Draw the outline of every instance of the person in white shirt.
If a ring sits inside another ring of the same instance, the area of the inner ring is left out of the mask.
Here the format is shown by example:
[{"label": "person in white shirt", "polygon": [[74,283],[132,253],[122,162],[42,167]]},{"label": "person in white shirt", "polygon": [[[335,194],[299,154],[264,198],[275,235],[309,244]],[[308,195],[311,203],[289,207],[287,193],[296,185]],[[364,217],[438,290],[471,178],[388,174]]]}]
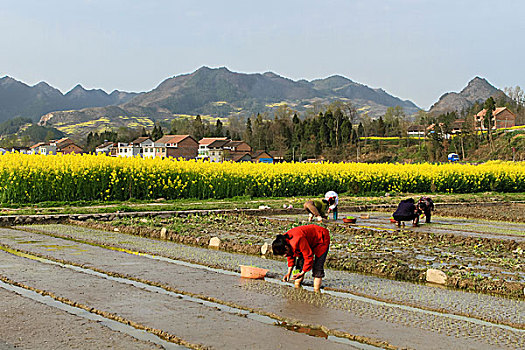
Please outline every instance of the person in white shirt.
[{"label": "person in white shirt", "polygon": [[327,213],[333,212],[333,220],[337,220],[338,213],[338,209],[337,208],[339,200],[338,198],[338,194],[334,191],[329,191],[325,194],[325,198],[330,204],[328,208]]}]

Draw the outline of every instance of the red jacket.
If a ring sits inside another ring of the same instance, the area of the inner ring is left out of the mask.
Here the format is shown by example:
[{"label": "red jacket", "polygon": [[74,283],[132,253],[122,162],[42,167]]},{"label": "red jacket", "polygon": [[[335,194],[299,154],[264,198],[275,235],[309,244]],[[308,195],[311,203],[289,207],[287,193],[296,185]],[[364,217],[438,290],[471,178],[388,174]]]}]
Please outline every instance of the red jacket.
[{"label": "red jacket", "polygon": [[299,226],[288,231],[285,236],[288,243],[291,245],[293,254],[292,256],[287,256],[288,267],[292,267],[294,264],[295,258],[302,255],[304,259],[303,271],[307,272],[312,269],[314,255],[318,257],[325,253],[328,250],[330,241],[329,231],[325,228],[312,224],[309,225]]}]

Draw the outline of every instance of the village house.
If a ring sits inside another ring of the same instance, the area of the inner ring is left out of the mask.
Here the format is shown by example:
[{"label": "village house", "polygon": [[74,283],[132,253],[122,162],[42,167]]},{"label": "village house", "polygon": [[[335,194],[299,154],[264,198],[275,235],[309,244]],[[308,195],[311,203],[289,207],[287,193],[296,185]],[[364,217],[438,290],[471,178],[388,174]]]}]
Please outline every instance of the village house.
[{"label": "village house", "polygon": [[463,126],[465,122],[465,120],[463,119],[458,119],[454,121],[451,126],[451,134],[455,134],[459,133],[463,130]]},{"label": "village house", "polygon": [[144,149],[144,157],[157,157],[178,158],[182,158],[187,160],[194,159],[197,157],[199,147],[199,143],[190,135],[164,135],[163,137]]},{"label": "village house", "polygon": [[216,140],[211,143],[207,145],[208,153],[208,157],[209,161],[214,162],[221,162],[225,160],[225,155],[228,151],[225,150],[225,146],[231,141],[226,139],[227,140]]},{"label": "village house", "polygon": [[259,163],[272,163],[275,161],[274,160],[271,154],[266,151],[256,151],[251,154],[252,158],[252,162]]},{"label": "village house", "polygon": [[198,143],[199,147],[198,148],[198,152],[197,159],[209,159],[210,157],[209,148],[208,146],[215,141],[220,140],[229,140],[225,137],[217,137],[213,138],[205,138],[201,139]]},{"label": "village house", "polygon": [[410,138],[411,137],[425,137],[425,127],[421,125],[413,125],[409,127],[408,126],[407,133]]},{"label": "village house", "polygon": [[8,152],[12,153],[27,154],[31,154],[31,150],[30,147],[26,147],[16,146],[17,147],[12,147],[7,150]]},{"label": "village house", "polygon": [[[515,126],[516,119],[516,115],[510,111],[507,107],[498,107],[493,111],[492,116],[491,124],[493,130],[500,129],[505,129],[510,128]],[[486,113],[486,109],[484,109],[475,116],[477,130],[487,130],[484,124],[484,120]]]},{"label": "village house", "polygon": [[0,148],[0,154],[9,153],[29,154],[31,154],[31,148],[27,147],[10,147],[6,148]]},{"label": "village house", "polygon": [[118,157],[126,157],[143,156],[143,147],[147,147],[152,146],[153,142],[150,138],[146,136],[147,137],[140,137],[133,141],[128,144],[124,143],[118,143]]},{"label": "village house", "polygon": [[252,147],[244,141],[229,141],[224,147],[224,149],[229,151],[231,153],[239,153],[252,152]]},{"label": "village house", "polygon": [[71,154],[73,153],[78,154],[83,153],[83,149],[79,146],[74,143],[71,139],[67,138],[62,138],[62,139],[50,141],[50,145],[54,145],[56,148],[57,153],[66,154]]},{"label": "village house", "polygon": [[237,152],[233,153],[230,153],[225,159],[226,161],[239,162],[252,162],[252,157],[250,152]]},{"label": "village house", "polygon": [[252,147],[244,141],[233,141],[224,137],[219,137],[215,138],[203,138],[199,143],[199,152],[198,159],[206,159],[212,162],[233,161],[251,161],[251,157]]},{"label": "village house", "polygon": [[285,158],[283,153],[281,152],[275,151],[271,151],[267,153],[272,157],[273,161],[273,163],[280,163],[285,162]]},{"label": "village house", "polygon": [[37,154],[46,155],[55,154],[57,153],[56,146],[51,145],[47,142],[40,142],[36,144],[31,146],[31,154]]},{"label": "village house", "polygon": [[44,155],[59,154],[83,153],[83,149],[74,143],[71,139],[67,138],[63,138],[58,140],[52,140],[48,142],[40,142],[30,147],[31,151],[28,153],[35,154],[40,154]]},{"label": "village house", "polygon": [[426,135],[432,134],[436,133],[441,135],[444,139],[449,139],[451,138],[451,134],[450,133],[446,133],[444,129],[445,125],[444,123],[440,123],[436,124],[433,123],[426,128]]},{"label": "village house", "polygon": [[109,156],[117,156],[118,150],[118,144],[114,142],[108,141],[107,141],[102,144],[98,146],[95,148],[95,152],[97,155],[100,154],[105,154]]}]

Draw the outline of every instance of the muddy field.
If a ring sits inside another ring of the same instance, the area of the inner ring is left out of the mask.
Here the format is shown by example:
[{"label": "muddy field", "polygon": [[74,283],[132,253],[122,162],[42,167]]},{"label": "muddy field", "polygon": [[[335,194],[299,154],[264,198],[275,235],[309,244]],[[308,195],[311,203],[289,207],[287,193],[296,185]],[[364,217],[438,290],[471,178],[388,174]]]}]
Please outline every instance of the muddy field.
[{"label": "muddy field", "polygon": [[[477,219],[466,219],[435,216],[432,224],[423,224],[418,228],[407,227],[399,229],[390,223],[388,214],[380,212],[366,212],[367,218],[359,218],[363,213],[347,212],[342,215],[353,214],[359,221],[353,225],[343,224],[341,220],[326,224],[331,233],[332,241],[327,265],[333,268],[348,271],[366,273],[400,280],[424,282],[426,270],[430,268],[440,269],[448,275],[447,285],[451,287],[517,297],[522,297],[525,284],[525,224],[501,222]],[[258,217],[240,215],[221,215],[177,217],[164,219],[136,218],[119,219],[109,223],[78,223],[86,226],[111,230],[117,229],[128,233],[161,238],[161,230],[165,230],[164,239],[206,247],[211,237],[221,238],[221,248],[230,251],[259,255],[263,244],[270,243],[276,234],[282,233],[294,226],[307,223],[304,214],[281,215]]]},{"label": "muddy field", "polygon": [[[16,229],[0,229],[0,274],[4,283],[50,295],[58,301],[146,331],[187,348],[323,348],[331,349],[348,348],[369,349],[384,348],[467,349],[520,348],[524,346],[523,302],[494,296],[474,294],[332,270],[327,271],[326,286],[338,287],[340,291],[326,290],[320,295],[311,292],[309,287],[299,291],[270,277],[264,281],[252,281],[239,278],[238,264],[252,264],[269,268],[271,275],[280,275],[285,268],[283,262],[254,256],[200,248],[116,232],[102,231],[67,225],[43,225]],[[200,264],[190,264],[189,259]],[[209,266],[223,266],[218,269]]]},{"label": "muddy field", "polygon": [[[31,225],[0,229],[0,310],[4,318],[14,314],[0,331],[0,349],[104,348],[231,349],[321,348],[326,349],[444,349],[516,349],[525,347],[525,260],[525,224],[519,220],[499,221],[445,216],[437,212],[432,224],[400,228],[390,224],[388,212],[371,211],[366,213],[344,210],[339,216],[354,215],[359,220],[350,226],[339,221],[326,223],[332,238],[322,294],[312,293],[310,276],[301,290],[279,281],[287,266],[265,249],[277,234],[305,223],[305,214],[219,215],[155,218],[123,218],[108,222],[84,221],[67,224]],[[239,277],[239,265],[253,265],[269,269],[266,280],[246,280]],[[427,268],[441,269],[447,276],[447,287],[424,283]],[[208,247],[211,237],[220,238],[219,248]]]}]

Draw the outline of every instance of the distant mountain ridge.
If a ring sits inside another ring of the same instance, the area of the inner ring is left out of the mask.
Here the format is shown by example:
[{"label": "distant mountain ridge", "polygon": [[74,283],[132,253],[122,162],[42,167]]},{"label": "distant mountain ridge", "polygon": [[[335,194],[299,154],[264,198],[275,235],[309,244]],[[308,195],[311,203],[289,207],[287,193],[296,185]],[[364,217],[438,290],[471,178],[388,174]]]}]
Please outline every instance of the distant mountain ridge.
[{"label": "distant mountain ridge", "polygon": [[[335,75],[322,79],[295,81],[272,72],[247,74],[233,72],[224,67],[218,68],[202,67],[192,73],[179,75],[168,78],[151,91],[142,93],[128,93],[115,90],[110,95],[99,89],[86,90],[79,84],[65,94],[43,82],[30,86],[9,77],[0,78],[0,121],[17,116],[40,118],[40,125],[51,125],[69,134],[86,134],[90,131],[122,127],[152,127],[156,121],[173,119],[178,115],[208,115],[214,118],[235,115],[247,116],[257,113],[273,110],[284,103],[301,113],[316,105],[326,104],[336,100],[351,102],[361,114],[366,113],[374,118],[383,115],[389,107],[401,106],[407,115],[415,114],[420,108],[408,100],[402,100],[389,94],[381,88],[371,88],[339,75]],[[476,103],[502,92],[483,78],[475,76],[461,92],[445,93],[428,111],[434,114],[464,110]]]},{"label": "distant mountain ridge", "polygon": [[490,97],[493,97],[503,92],[492,85],[484,78],[474,77],[460,93],[452,92],[443,94],[437,102],[430,108],[429,113],[437,115],[453,111],[460,112],[469,108],[476,102],[483,102]]},{"label": "distant mountain ridge", "polygon": [[[151,92],[145,93],[127,102],[124,106],[131,106],[151,108],[174,113],[191,114],[211,114],[220,112],[228,114],[234,112],[240,108],[249,113],[263,112],[270,105],[278,103],[286,103],[295,109],[302,111],[313,102],[328,102],[338,99],[349,100],[358,108],[369,107],[370,113],[374,116],[381,114],[389,107],[394,107],[398,105],[404,108],[407,114],[415,113],[419,109],[414,103],[396,98],[379,89],[373,89],[340,76],[334,76],[324,79],[318,79],[311,82],[304,80],[294,81],[271,72],[250,74],[232,72],[224,67],[213,69],[205,66],[190,74],[180,75],[167,79]],[[222,105],[222,110],[217,108],[218,102]]]},{"label": "distant mountain ridge", "polygon": [[8,76],[0,78],[0,122],[16,117],[25,117],[37,120],[43,115],[50,112],[55,111],[78,109],[90,107],[102,107],[124,103],[125,102],[137,95],[137,93],[129,93],[116,90],[110,94],[98,89],[86,90],[80,85],[75,86],[74,88],[65,94],[45,82],[41,82],[33,86],[27,85]]},{"label": "distant mountain ridge", "polygon": [[209,115],[215,118],[236,115],[249,116],[253,114],[272,110],[283,104],[289,105],[292,109],[303,112],[315,104],[325,104],[336,100],[349,101],[362,113],[368,113],[372,118],[384,114],[389,107],[401,106],[407,115],[415,114],[419,109],[414,103],[390,95],[381,89],[373,89],[341,76],[335,76],[311,81],[303,80],[294,81],[271,72],[250,74],[233,72],[224,67],[218,68],[201,67],[193,73],[180,75],[166,79],[153,90],[139,95],[116,107],[86,108],[79,111],[53,112],[41,117],[41,125],[53,125],[67,132],[71,132],[72,124],[85,125],[93,129],[100,129],[109,126],[142,125],[148,127],[158,120],[168,120],[174,118],[174,114],[193,115]]}]

